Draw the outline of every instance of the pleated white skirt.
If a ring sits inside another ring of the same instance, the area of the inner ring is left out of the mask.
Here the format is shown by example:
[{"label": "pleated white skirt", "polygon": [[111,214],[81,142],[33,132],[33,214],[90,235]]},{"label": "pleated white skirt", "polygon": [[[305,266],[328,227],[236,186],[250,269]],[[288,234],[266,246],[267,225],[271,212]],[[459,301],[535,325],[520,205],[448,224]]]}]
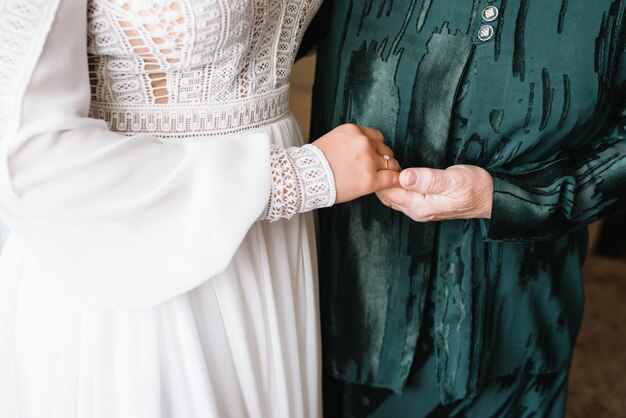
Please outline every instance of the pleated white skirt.
[{"label": "pleated white skirt", "polygon": [[[148,310],[115,310],[87,306],[71,295],[43,270],[18,236],[10,236],[0,260],[0,418],[210,418],[214,417],[313,418],[320,416],[319,343],[316,258],[312,214],[304,214],[287,221],[254,223],[227,269],[195,289]],[[302,139],[293,117],[289,117],[262,129],[278,143],[287,147]],[[67,262],[72,263],[72,255],[67,254]],[[163,242],[168,246],[176,246],[174,242]]]}]

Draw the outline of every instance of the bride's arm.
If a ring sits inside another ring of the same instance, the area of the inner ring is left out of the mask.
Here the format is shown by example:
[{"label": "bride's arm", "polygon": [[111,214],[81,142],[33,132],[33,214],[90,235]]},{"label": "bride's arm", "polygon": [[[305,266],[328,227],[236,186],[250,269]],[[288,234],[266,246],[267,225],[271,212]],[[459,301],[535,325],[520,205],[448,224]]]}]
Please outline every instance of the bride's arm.
[{"label": "bride's arm", "polygon": [[255,134],[235,138],[202,140],[183,144],[165,144],[150,135],[127,137],[110,132],[104,122],[87,118],[90,97],[86,45],[86,1],[63,0],[24,95],[17,132],[2,145],[8,170],[1,181],[0,215],[22,237],[47,271],[71,292],[88,302],[100,305],[140,308],[153,306],[194,287],[222,271],[227,265],[250,227],[266,207],[271,185],[269,140],[265,135]]},{"label": "bride's arm", "polygon": [[[109,131],[105,123],[88,117],[90,97],[86,44],[86,1],[61,0],[52,26],[24,93],[21,108],[12,112],[19,122],[14,134],[4,137],[0,153],[0,216],[22,238],[46,271],[72,293],[87,303],[103,306],[138,308],[151,307],[197,286],[225,269],[250,227],[266,209],[272,187],[269,138],[261,133],[165,145],[152,135],[123,136]],[[355,128],[345,128],[352,132],[335,134],[331,145],[327,138],[318,142],[336,175],[338,201],[373,192],[373,188],[392,185],[398,176],[371,176],[373,161],[382,162]],[[367,163],[354,180],[349,174],[364,154]],[[351,137],[361,137],[359,149],[350,148]]]}]

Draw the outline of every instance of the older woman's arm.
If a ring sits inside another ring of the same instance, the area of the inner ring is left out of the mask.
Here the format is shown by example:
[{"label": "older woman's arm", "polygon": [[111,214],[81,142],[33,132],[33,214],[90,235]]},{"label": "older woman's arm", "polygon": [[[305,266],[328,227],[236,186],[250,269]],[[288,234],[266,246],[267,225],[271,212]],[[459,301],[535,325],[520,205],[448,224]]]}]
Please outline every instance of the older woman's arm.
[{"label": "older woman's arm", "polygon": [[599,137],[580,150],[562,150],[548,163],[522,174],[511,175],[495,173],[492,217],[488,224],[488,238],[492,239],[513,241],[528,240],[542,240],[557,237],[584,226],[598,219],[616,214],[626,209],[626,116],[613,124],[606,134]]},{"label": "older woman's arm", "polygon": [[445,170],[422,168],[408,168],[401,174],[401,183],[404,189],[390,189],[377,193],[383,203],[403,212],[415,220],[421,222],[454,219],[489,218],[485,223],[486,238],[494,240],[515,241],[552,239],[582,227],[598,219],[626,210],[626,109],[602,135],[587,143],[585,147],[573,150],[563,149],[549,160],[529,166],[517,173],[488,172],[480,167],[464,165],[453,166]]}]

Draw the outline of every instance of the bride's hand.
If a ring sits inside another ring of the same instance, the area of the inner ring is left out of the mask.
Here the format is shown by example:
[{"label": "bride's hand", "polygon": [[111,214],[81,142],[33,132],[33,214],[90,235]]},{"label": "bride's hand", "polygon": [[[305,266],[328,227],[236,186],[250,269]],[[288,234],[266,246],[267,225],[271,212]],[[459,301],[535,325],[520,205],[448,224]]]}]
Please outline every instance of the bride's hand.
[{"label": "bride's hand", "polygon": [[[322,150],[328,161],[334,176],[337,194],[336,203],[346,202],[380,190],[399,186],[399,173],[401,169],[397,161],[393,157],[393,152],[384,142],[384,137],[379,131],[370,128],[357,126],[352,124],[343,124],[312,143]],[[389,156],[389,160],[385,162],[384,155]]]}]

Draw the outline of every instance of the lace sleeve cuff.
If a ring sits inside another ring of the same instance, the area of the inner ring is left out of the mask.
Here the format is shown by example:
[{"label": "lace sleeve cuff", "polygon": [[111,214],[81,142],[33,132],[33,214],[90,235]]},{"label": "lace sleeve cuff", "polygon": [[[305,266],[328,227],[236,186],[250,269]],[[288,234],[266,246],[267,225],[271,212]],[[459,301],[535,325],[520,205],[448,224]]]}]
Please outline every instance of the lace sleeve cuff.
[{"label": "lace sleeve cuff", "polygon": [[327,161],[321,150],[315,146],[309,144],[302,147],[283,148],[278,146],[272,147],[271,153],[272,187],[268,206],[260,218],[262,220],[276,221],[284,218],[289,219],[297,213],[307,212],[315,209],[334,205],[336,198],[336,192],[333,174]]}]

